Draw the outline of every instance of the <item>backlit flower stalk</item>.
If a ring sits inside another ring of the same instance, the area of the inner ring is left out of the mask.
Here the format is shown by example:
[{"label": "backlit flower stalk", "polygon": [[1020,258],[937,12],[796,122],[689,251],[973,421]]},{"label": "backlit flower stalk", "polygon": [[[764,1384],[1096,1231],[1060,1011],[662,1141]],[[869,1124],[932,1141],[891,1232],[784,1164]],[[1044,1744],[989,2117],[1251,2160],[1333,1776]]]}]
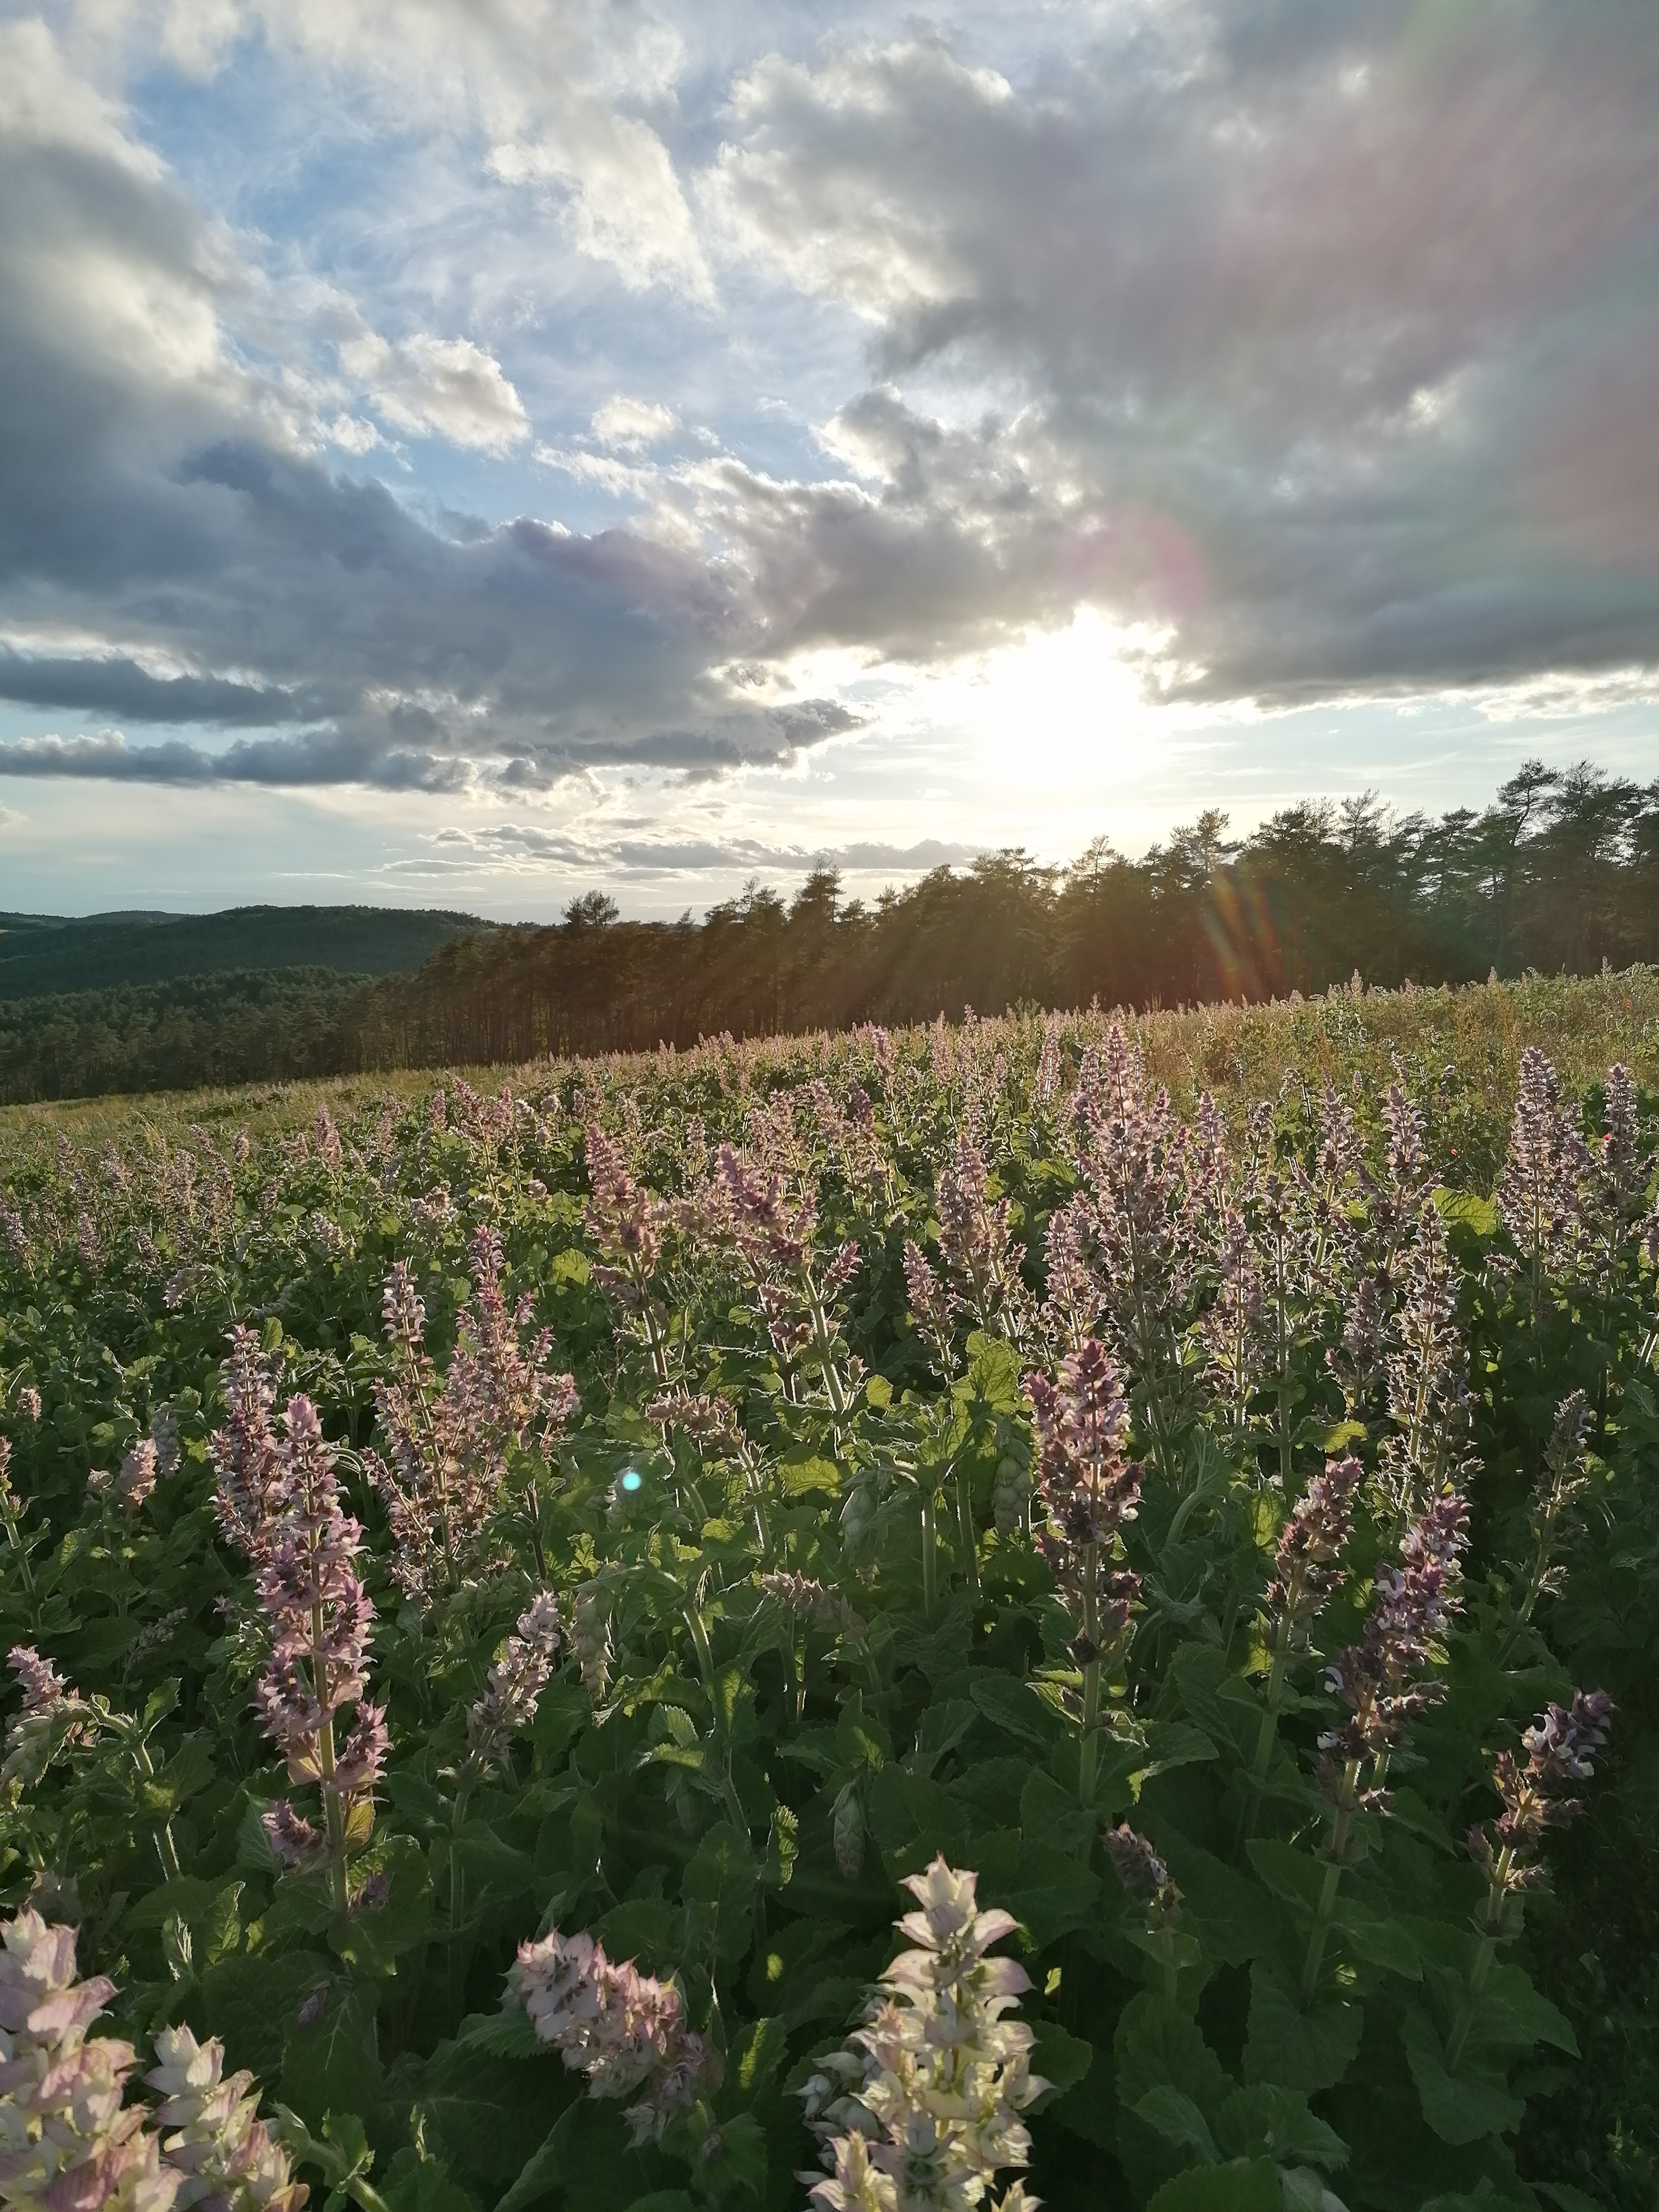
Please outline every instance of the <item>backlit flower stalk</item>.
[{"label": "backlit flower stalk", "polygon": [[[270,1806],[263,1818],[277,1861],[290,1867],[321,1866],[342,1905],[347,1902],[347,1856],[367,1842],[373,1823],[373,1801],[388,1747],[384,1712],[364,1697],[373,1607],[356,1568],[362,1528],[342,1510],[332,1454],[308,1398],[293,1398],[285,1413],[280,1507],[257,1578],[258,1600],[269,1627],[269,1656],[255,1692],[264,1728],[286,1759],[291,1782],[318,1785],[324,1824],[320,1832],[285,1799]],[[337,1730],[348,1707],[355,1710],[343,1743]]]},{"label": "backlit flower stalk", "polygon": [[837,1354],[837,1328],[832,1309],[850,1285],[861,1261],[858,1245],[849,1241],[840,1247],[819,1272],[814,1242],[817,1204],[810,1192],[793,1205],[786,1199],[781,1176],[762,1174],[726,1143],[717,1153],[714,1190],[718,1222],[747,1277],[779,1358],[789,1363],[810,1348],[832,1413],[839,1420],[852,1409],[852,1390]]},{"label": "backlit flower stalk", "polygon": [[459,1317],[456,1346],[441,1383],[425,1344],[425,1310],[406,1261],[394,1262],[385,1287],[382,1325],[395,1362],[393,1376],[376,1386],[376,1401],[390,1457],[365,1454],[365,1466],[386,1505],[392,1538],[392,1571],[404,1594],[426,1608],[485,1563],[489,1535],[507,1486],[509,1453],[527,1449],[548,1454],[578,1403],[574,1379],[547,1369],[552,1334],[544,1328],[528,1339],[532,1303],[527,1296],[509,1307],[501,1286],[504,1261],[500,1237],[485,1225],[471,1241],[471,1292]]},{"label": "backlit flower stalk", "polygon": [[1539,1599],[1559,1588],[1564,1571],[1553,1557],[1564,1516],[1588,1486],[1585,1448],[1590,1414],[1584,1391],[1574,1390],[1559,1406],[1533,1503],[1533,1518],[1538,1538],[1534,1558],[1502,1657],[1506,1659],[1528,1627]]},{"label": "backlit flower stalk", "polygon": [[1582,1801],[1565,1793],[1571,1785],[1594,1777],[1593,1754],[1606,1743],[1614,1708],[1607,1693],[1576,1692],[1569,1706],[1553,1704],[1522,1736],[1524,1763],[1506,1749],[1496,1759],[1492,1780],[1504,1808],[1497,1820],[1470,1828],[1468,1842],[1472,1855],[1487,1879],[1488,1892],[1477,1918],[1482,1938],[1446,2051],[1447,2067],[1455,2068],[1497,1952],[1511,1916],[1508,1901],[1546,1883],[1546,1871],[1538,1856],[1546,1829],[1570,1822],[1583,1811]]},{"label": "backlit flower stalk", "polygon": [[679,1988],[641,1973],[631,1962],[617,1964],[606,1958],[602,1943],[584,1932],[565,1937],[556,1929],[539,1941],[520,1944],[502,2002],[526,2013],[538,2039],[558,2051],[567,2069],[585,2075],[592,2099],[634,2098],[623,2115],[635,2143],[659,2139],[670,2123],[693,2106],[703,2083],[715,2076],[716,2065],[703,2038],[686,2024]]},{"label": "backlit flower stalk", "polygon": [[595,1123],[586,1132],[586,1158],[592,1196],[585,1215],[586,1229],[600,1256],[589,1274],[593,1285],[615,1300],[627,1317],[622,1332],[644,1341],[658,1386],[665,1390],[674,1380],[670,1359],[667,1316],[653,1294],[655,1276],[671,1208],[641,1188],[629,1172],[621,1146]]},{"label": "backlit flower stalk", "polygon": [[1606,1130],[1589,1150],[1584,1209],[1586,1229],[1596,1261],[1613,1272],[1620,1269],[1642,1225],[1654,1164],[1653,1155],[1643,1153],[1638,1144],[1637,1088],[1626,1067],[1615,1063],[1605,1078],[1603,1115]]},{"label": "backlit flower stalk", "polygon": [[210,1438],[210,1454],[216,1475],[215,1506],[220,1529],[226,1540],[256,1566],[263,1560],[276,1515],[287,1461],[275,1421],[277,1391],[276,1364],[252,1330],[239,1325],[230,1332],[228,1355],[221,1368],[221,1384],[228,1417]]},{"label": "backlit flower stalk", "polygon": [[532,1723],[562,1638],[557,1597],[550,1591],[541,1591],[519,1618],[514,1632],[507,1637],[501,1656],[489,1669],[485,1694],[470,1708],[467,1724],[469,1773],[477,1776],[506,1762],[513,1739]]},{"label": "backlit flower stalk", "polygon": [[1141,1465],[1126,1462],[1123,1449],[1128,1430],[1128,1405],[1116,1370],[1103,1344],[1091,1338],[1062,1361],[1055,1382],[1035,1372],[1025,1382],[1035,1411],[1038,1449],[1036,1497],[1040,1515],[1038,1541],[1074,1626],[1069,1653],[1084,1674],[1080,1778],[1084,1802],[1093,1800],[1103,1663],[1121,1645],[1139,1587],[1139,1576],[1119,1564],[1124,1525],[1135,1516],[1140,1493]]},{"label": "backlit flower stalk", "polygon": [[933,2212],[983,2206],[986,2212],[1032,2212],[1036,2203],[1018,2178],[994,2195],[998,2174],[1029,2163],[1031,2137],[1021,2115],[1047,2085],[1029,2069],[1033,2030],[1007,2015],[1030,1984],[1018,1963],[988,1954],[1017,1924],[1006,1911],[977,1909],[975,1874],[951,1869],[941,1856],[904,1883],[920,1906],[896,1923],[910,1944],[884,1972],[861,2026],[801,2088],[807,2124],[822,2142],[827,2176],[814,2181],[808,2195],[817,2212]]},{"label": "backlit flower stalk", "polygon": [[1389,1801],[1384,1783],[1391,1755],[1407,1736],[1412,1721],[1445,1698],[1445,1685],[1424,1672],[1442,1657],[1451,1621],[1461,1607],[1460,1560],[1467,1542],[1468,1503],[1455,1493],[1438,1498],[1405,1532],[1396,1565],[1379,1566],[1372,1602],[1359,1644],[1342,1651],[1327,1672],[1327,1688],[1347,1707],[1348,1719],[1321,1739],[1320,1780],[1333,1812],[1326,1874],[1301,1977],[1303,2002],[1312,2002],[1355,1817],[1361,1811],[1387,1813]]},{"label": "backlit flower stalk", "polygon": [[1150,1843],[1125,1822],[1104,1832],[1101,1840],[1120,1881],[1129,1894],[1141,1904],[1146,1912],[1146,1930],[1161,1960],[1166,1999],[1174,2003],[1178,1996],[1179,1961],[1177,1939],[1182,1915],[1182,1893]]},{"label": "backlit flower stalk", "polygon": [[1540,1310],[1547,1286],[1572,1271],[1579,1257],[1584,1234],[1579,1190],[1590,1166],[1589,1152],[1561,1108],[1556,1073],[1539,1047],[1528,1046],[1522,1055],[1509,1150],[1496,1191],[1498,1210],[1526,1269],[1533,1310]]},{"label": "backlit flower stalk", "polygon": [[1458,1278],[1443,1218],[1431,1200],[1419,1212],[1416,1237],[1405,1266],[1402,1295],[1384,1363],[1388,1409],[1400,1432],[1383,1448],[1398,1526],[1421,1500],[1437,1495],[1461,1470],[1471,1415],[1467,1353],[1457,1317]]},{"label": "backlit flower stalk", "polygon": [[1178,1333],[1200,1260],[1188,1169],[1186,1131],[1174,1115],[1166,1091],[1149,1091],[1141,1056],[1114,1023],[1100,1050],[1085,1054],[1073,1111],[1079,1163],[1086,1180],[1088,1261],[1099,1291],[1102,1315],[1115,1349],[1146,1392],[1155,1458],[1166,1481],[1175,1480],[1174,1438],[1182,1388]]},{"label": "backlit flower stalk", "polygon": [[32,1621],[39,1625],[39,1591],[31,1555],[40,1536],[26,1533],[22,1525],[22,1507],[9,1477],[12,1447],[9,1438],[0,1435],[0,1527],[21,1581]]},{"label": "backlit flower stalk", "polygon": [[1200,1329],[1207,1351],[1207,1377],[1225,1408],[1229,1424],[1241,1437],[1248,1426],[1249,1401],[1260,1383],[1268,1350],[1262,1287],[1253,1243],[1244,1217],[1235,1206],[1226,1208],[1220,1235],[1216,1298],[1201,1320]]},{"label": "backlit flower stalk", "polygon": [[155,2065],[143,2080],[161,2099],[152,2118],[167,2166],[182,2176],[182,2186],[173,2202],[175,2212],[194,2206],[204,2212],[300,2212],[311,2194],[306,2185],[292,2180],[289,2158],[258,2115],[259,2091],[250,2071],[225,2075],[223,2047],[216,2038],[201,2045],[187,2025],[161,2029],[155,2037]]},{"label": "backlit flower stalk", "polygon": [[966,1135],[957,1139],[951,1165],[942,1169],[938,1180],[939,1246],[950,1304],[972,1328],[1021,1340],[1025,1333],[1029,1300],[1020,1273],[1024,1248],[1011,1235],[1011,1201],[990,1198],[988,1172],[982,1150]]},{"label": "backlit flower stalk", "polygon": [[1277,1548],[1274,1576],[1266,1595],[1266,1611],[1273,1625],[1272,1659],[1262,1717],[1251,1770],[1253,1789],[1259,1788],[1267,1773],[1274,1745],[1286,1671],[1292,1657],[1307,1645],[1309,1627],[1341,1583],[1340,1557],[1352,1531],[1354,1504],[1364,1475],[1360,1462],[1352,1456],[1327,1460],[1323,1472],[1311,1478],[1281,1531]]}]

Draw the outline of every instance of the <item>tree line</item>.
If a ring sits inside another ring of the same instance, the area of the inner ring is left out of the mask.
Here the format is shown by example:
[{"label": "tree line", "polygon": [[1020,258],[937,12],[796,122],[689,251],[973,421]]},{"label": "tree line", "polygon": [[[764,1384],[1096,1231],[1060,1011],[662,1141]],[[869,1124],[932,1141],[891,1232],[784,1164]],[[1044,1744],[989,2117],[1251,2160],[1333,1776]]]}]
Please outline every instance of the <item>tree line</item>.
[{"label": "tree line", "polygon": [[1315,993],[1357,973],[1376,985],[1462,981],[1534,969],[1571,972],[1659,958],[1659,788],[1609,777],[1589,763],[1559,771],[1529,762],[1484,810],[1395,816],[1373,796],[1286,808],[1243,839],[1229,839],[1226,815],[1211,809],[1136,860],[1097,840],[1068,868],[1044,866],[1018,848],[983,855],[962,872],[945,866],[870,903],[844,897],[835,870],[815,869],[791,901],[757,883],[696,921],[625,922],[602,893],[574,900],[559,924],[452,940],[412,975],[377,986],[362,1036],[371,1065],[504,1060],[687,1043],[725,1030],[738,1036],[918,1021],[1024,1005],[1149,1006]]},{"label": "tree line", "polygon": [[1143,1007],[1316,993],[1357,973],[1374,985],[1426,984],[1659,961],[1659,781],[1645,787],[1583,763],[1563,771],[1531,761],[1481,810],[1396,816],[1372,796],[1288,807],[1243,838],[1229,838],[1226,815],[1211,809],[1136,860],[1097,840],[1068,868],[1044,866],[1018,848],[983,855],[963,871],[944,867],[870,902],[846,896],[834,869],[814,869],[791,900],[757,883],[694,921],[629,921],[599,891],[574,899],[556,925],[481,928],[442,943],[413,974],[356,980],[301,970],[0,1006],[0,1096],[12,1099],[650,1048],[725,1032],[746,1036],[1000,1012],[1015,1006]]}]

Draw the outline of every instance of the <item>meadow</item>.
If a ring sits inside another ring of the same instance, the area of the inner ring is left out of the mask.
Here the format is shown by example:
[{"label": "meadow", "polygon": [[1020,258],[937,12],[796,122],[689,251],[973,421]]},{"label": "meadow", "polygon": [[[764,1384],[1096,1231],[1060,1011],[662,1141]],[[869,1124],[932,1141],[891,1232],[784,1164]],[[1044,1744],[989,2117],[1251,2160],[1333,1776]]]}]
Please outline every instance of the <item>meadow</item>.
[{"label": "meadow", "polygon": [[1026,1016],[475,1071],[0,1112],[0,1628],[13,1675],[0,1787],[0,2204],[431,2212],[941,2212],[1144,2207],[1150,2212],[1455,2212],[1507,2205],[1645,2212],[1659,2180],[1659,1389],[1655,1385],[1659,972],[1122,1014]]}]

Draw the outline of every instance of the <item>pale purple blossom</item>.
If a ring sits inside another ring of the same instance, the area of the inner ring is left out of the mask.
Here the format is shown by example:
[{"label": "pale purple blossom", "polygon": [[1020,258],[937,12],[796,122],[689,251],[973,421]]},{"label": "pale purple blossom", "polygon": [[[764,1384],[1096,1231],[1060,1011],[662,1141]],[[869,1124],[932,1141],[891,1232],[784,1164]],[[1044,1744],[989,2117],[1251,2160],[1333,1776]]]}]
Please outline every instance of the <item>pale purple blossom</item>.
[{"label": "pale purple blossom", "polygon": [[1122,1527],[1137,1513],[1142,1468],[1124,1458],[1129,1407],[1118,1373],[1103,1346],[1091,1338],[1066,1357],[1054,1382],[1037,1372],[1027,1376],[1026,1386],[1035,1408],[1038,1447],[1036,1497],[1041,1517],[1038,1540],[1075,1627],[1071,1649],[1077,1664],[1088,1666],[1117,1646],[1140,1588],[1138,1574],[1114,1564]]}]

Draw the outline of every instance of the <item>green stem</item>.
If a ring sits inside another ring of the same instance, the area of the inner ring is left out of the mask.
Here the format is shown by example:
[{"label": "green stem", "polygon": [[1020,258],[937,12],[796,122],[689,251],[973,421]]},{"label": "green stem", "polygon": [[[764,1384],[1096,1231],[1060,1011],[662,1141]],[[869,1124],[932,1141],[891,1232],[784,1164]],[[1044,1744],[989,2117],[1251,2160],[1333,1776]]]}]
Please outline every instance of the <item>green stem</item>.
[{"label": "green stem", "polygon": [[1352,1759],[1346,1768],[1333,1828],[1328,1863],[1305,1958],[1301,1981],[1301,2001],[1304,2008],[1310,2005],[1316,1993],[1324,1951],[1337,1896],[1358,1785],[1360,1761]]},{"label": "green stem", "polygon": [[975,1533],[974,1528],[968,1478],[965,1469],[958,1468],[956,1479],[956,1504],[965,1578],[971,1595],[976,1601],[980,1595],[980,1583],[977,1568]]},{"label": "green stem", "polygon": [[1498,1928],[1514,1860],[1513,1846],[1501,1848],[1492,1870],[1487,1899],[1482,1916],[1485,1929],[1446,2048],[1445,2063],[1448,2073],[1454,2071],[1460,2059],[1496,1954]]},{"label": "green stem", "polygon": [[459,2011],[464,2001],[468,1948],[461,1934],[465,1910],[465,1879],[458,1849],[459,1832],[464,1822],[469,1792],[465,1786],[458,1790],[453,1813],[449,1857],[449,1902],[448,1922],[450,1939],[447,1966],[451,2010]]},{"label": "green stem", "polygon": [[1170,2004],[1176,2003],[1178,1994],[1179,1969],[1176,1949],[1176,1932],[1173,1927],[1166,1926],[1162,1929],[1163,1966],[1165,1999]]},{"label": "green stem", "polygon": [[[182,1869],[171,1826],[170,1816],[164,1816],[159,1829],[154,1832],[155,1844],[166,1876],[171,1880],[181,1876]],[[142,1779],[154,1779],[155,1769],[147,1747],[142,1740],[135,1740],[132,1746],[136,1765]]]},{"label": "green stem", "polygon": [[1080,1745],[1080,1801],[1091,1808],[1094,1801],[1099,1740],[1098,1727],[1101,1700],[1102,1662],[1097,1659],[1084,1668],[1083,1730]]},{"label": "green stem", "polygon": [[924,1617],[931,1621],[935,1611],[938,1599],[934,1493],[924,1487],[921,1509],[921,1533]]},{"label": "green stem", "polygon": [[1444,2060],[1448,2074],[1454,2072],[1463,2049],[1485,1984],[1496,1955],[1497,1938],[1490,1934],[1483,1936],[1447,2047]]}]

